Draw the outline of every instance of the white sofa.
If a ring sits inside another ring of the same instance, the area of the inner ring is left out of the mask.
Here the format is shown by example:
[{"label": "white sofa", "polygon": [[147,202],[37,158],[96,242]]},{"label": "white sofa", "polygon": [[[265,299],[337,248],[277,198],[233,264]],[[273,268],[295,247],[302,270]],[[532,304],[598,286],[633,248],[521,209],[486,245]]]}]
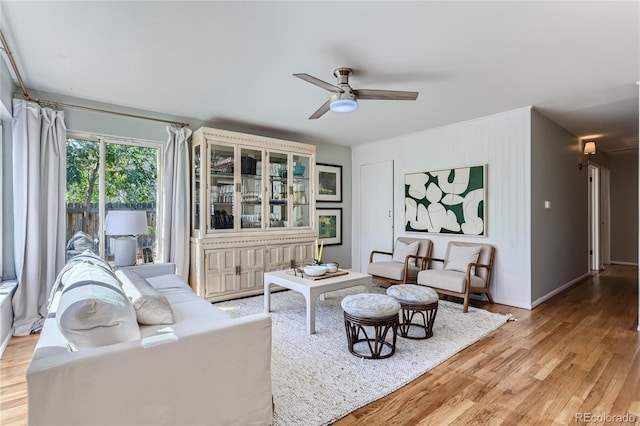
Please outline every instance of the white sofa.
[{"label": "white sofa", "polygon": [[174,264],[155,264],[130,267],[168,299],[176,321],[170,325],[140,325],[140,340],[73,350],[56,323],[56,298],[51,307],[27,373],[28,395],[28,424],[33,425],[254,425],[270,424],[272,420],[271,349],[271,318],[264,313],[233,319],[226,313],[197,296],[174,272]]}]

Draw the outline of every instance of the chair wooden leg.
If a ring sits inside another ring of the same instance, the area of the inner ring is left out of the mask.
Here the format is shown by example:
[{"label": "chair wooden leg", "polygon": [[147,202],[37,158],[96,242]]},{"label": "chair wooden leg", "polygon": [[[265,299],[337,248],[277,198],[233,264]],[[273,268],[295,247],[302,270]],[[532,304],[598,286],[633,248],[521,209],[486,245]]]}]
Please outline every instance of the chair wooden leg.
[{"label": "chair wooden leg", "polygon": [[491,304],[494,304],[494,300],[489,289],[487,289],[486,294],[488,299]]},{"label": "chair wooden leg", "polygon": [[464,297],[463,308],[463,313],[467,313],[468,312],[469,300],[469,293],[465,293]]}]

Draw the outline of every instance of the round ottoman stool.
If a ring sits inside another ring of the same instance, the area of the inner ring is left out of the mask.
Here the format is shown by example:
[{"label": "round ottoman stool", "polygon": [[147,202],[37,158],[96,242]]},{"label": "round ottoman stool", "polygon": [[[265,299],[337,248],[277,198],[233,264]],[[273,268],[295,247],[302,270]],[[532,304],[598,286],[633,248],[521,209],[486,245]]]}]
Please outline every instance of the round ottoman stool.
[{"label": "round ottoman stool", "polygon": [[[394,354],[399,318],[400,305],[394,298],[381,294],[363,293],[344,297],[341,303],[344,313],[345,327],[349,351],[354,355],[368,359],[377,359],[388,358]],[[387,340],[387,335],[391,329],[392,334],[391,341]]]},{"label": "round ottoman stool", "polygon": [[[387,295],[391,296],[400,303],[402,311],[402,317],[399,326],[401,336],[410,339],[426,339],[433,336],[433,326],[437,312],[439,297],[435,290],[429,287],[411,284],[405,284],[392,286],[387,289]],[[411,327],[419,328],[424,330],[424,336],[420,334],[408,335]],[[422,318],[422,323],[417,322],[413,322],[413,317],[419,314]]]}]

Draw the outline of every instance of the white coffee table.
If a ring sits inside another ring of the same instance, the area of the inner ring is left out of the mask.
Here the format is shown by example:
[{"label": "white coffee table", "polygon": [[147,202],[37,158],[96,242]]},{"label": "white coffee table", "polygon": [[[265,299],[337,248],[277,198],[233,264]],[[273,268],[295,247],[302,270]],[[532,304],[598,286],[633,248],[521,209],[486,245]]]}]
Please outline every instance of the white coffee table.
[{"label": "white coffee table", "polygon": [[316,300],[319,295],[328,292],[360,285],[365,286],[368,293],[371,289],[372,279],[370,275],[364,273],[349,271],[348,274],[325,279],[313,280],[300,277],[288,274],[286,270],[264,273],[264,302],[265,312],[270,312],[270,297],[271,293],[270,289],[271,285],[278,285],[295,291],[300,293],[305,297],[307,312],[307,330],[309,334],[315,334],[315,310]]}]

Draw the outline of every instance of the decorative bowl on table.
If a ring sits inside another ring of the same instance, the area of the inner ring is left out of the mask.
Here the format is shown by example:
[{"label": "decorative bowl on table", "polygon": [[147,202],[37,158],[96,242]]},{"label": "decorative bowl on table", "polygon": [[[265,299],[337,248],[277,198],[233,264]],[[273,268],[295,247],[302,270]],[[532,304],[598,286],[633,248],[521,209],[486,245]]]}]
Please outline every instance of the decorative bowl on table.
[{"label": "decorative bowl on table", "polygon": [[336,262],[329,262],[325,264],[322,265],[327,267],[327,272],[330,273],[334,273],[338,271],[339,264]]},{"label": "decorative bowl on table", "polygon": [[304,275],[305,274],[309,276],[316,277],[324,275],[327,271],[327,267],[323,265],[305,265],[303,268]]}]

